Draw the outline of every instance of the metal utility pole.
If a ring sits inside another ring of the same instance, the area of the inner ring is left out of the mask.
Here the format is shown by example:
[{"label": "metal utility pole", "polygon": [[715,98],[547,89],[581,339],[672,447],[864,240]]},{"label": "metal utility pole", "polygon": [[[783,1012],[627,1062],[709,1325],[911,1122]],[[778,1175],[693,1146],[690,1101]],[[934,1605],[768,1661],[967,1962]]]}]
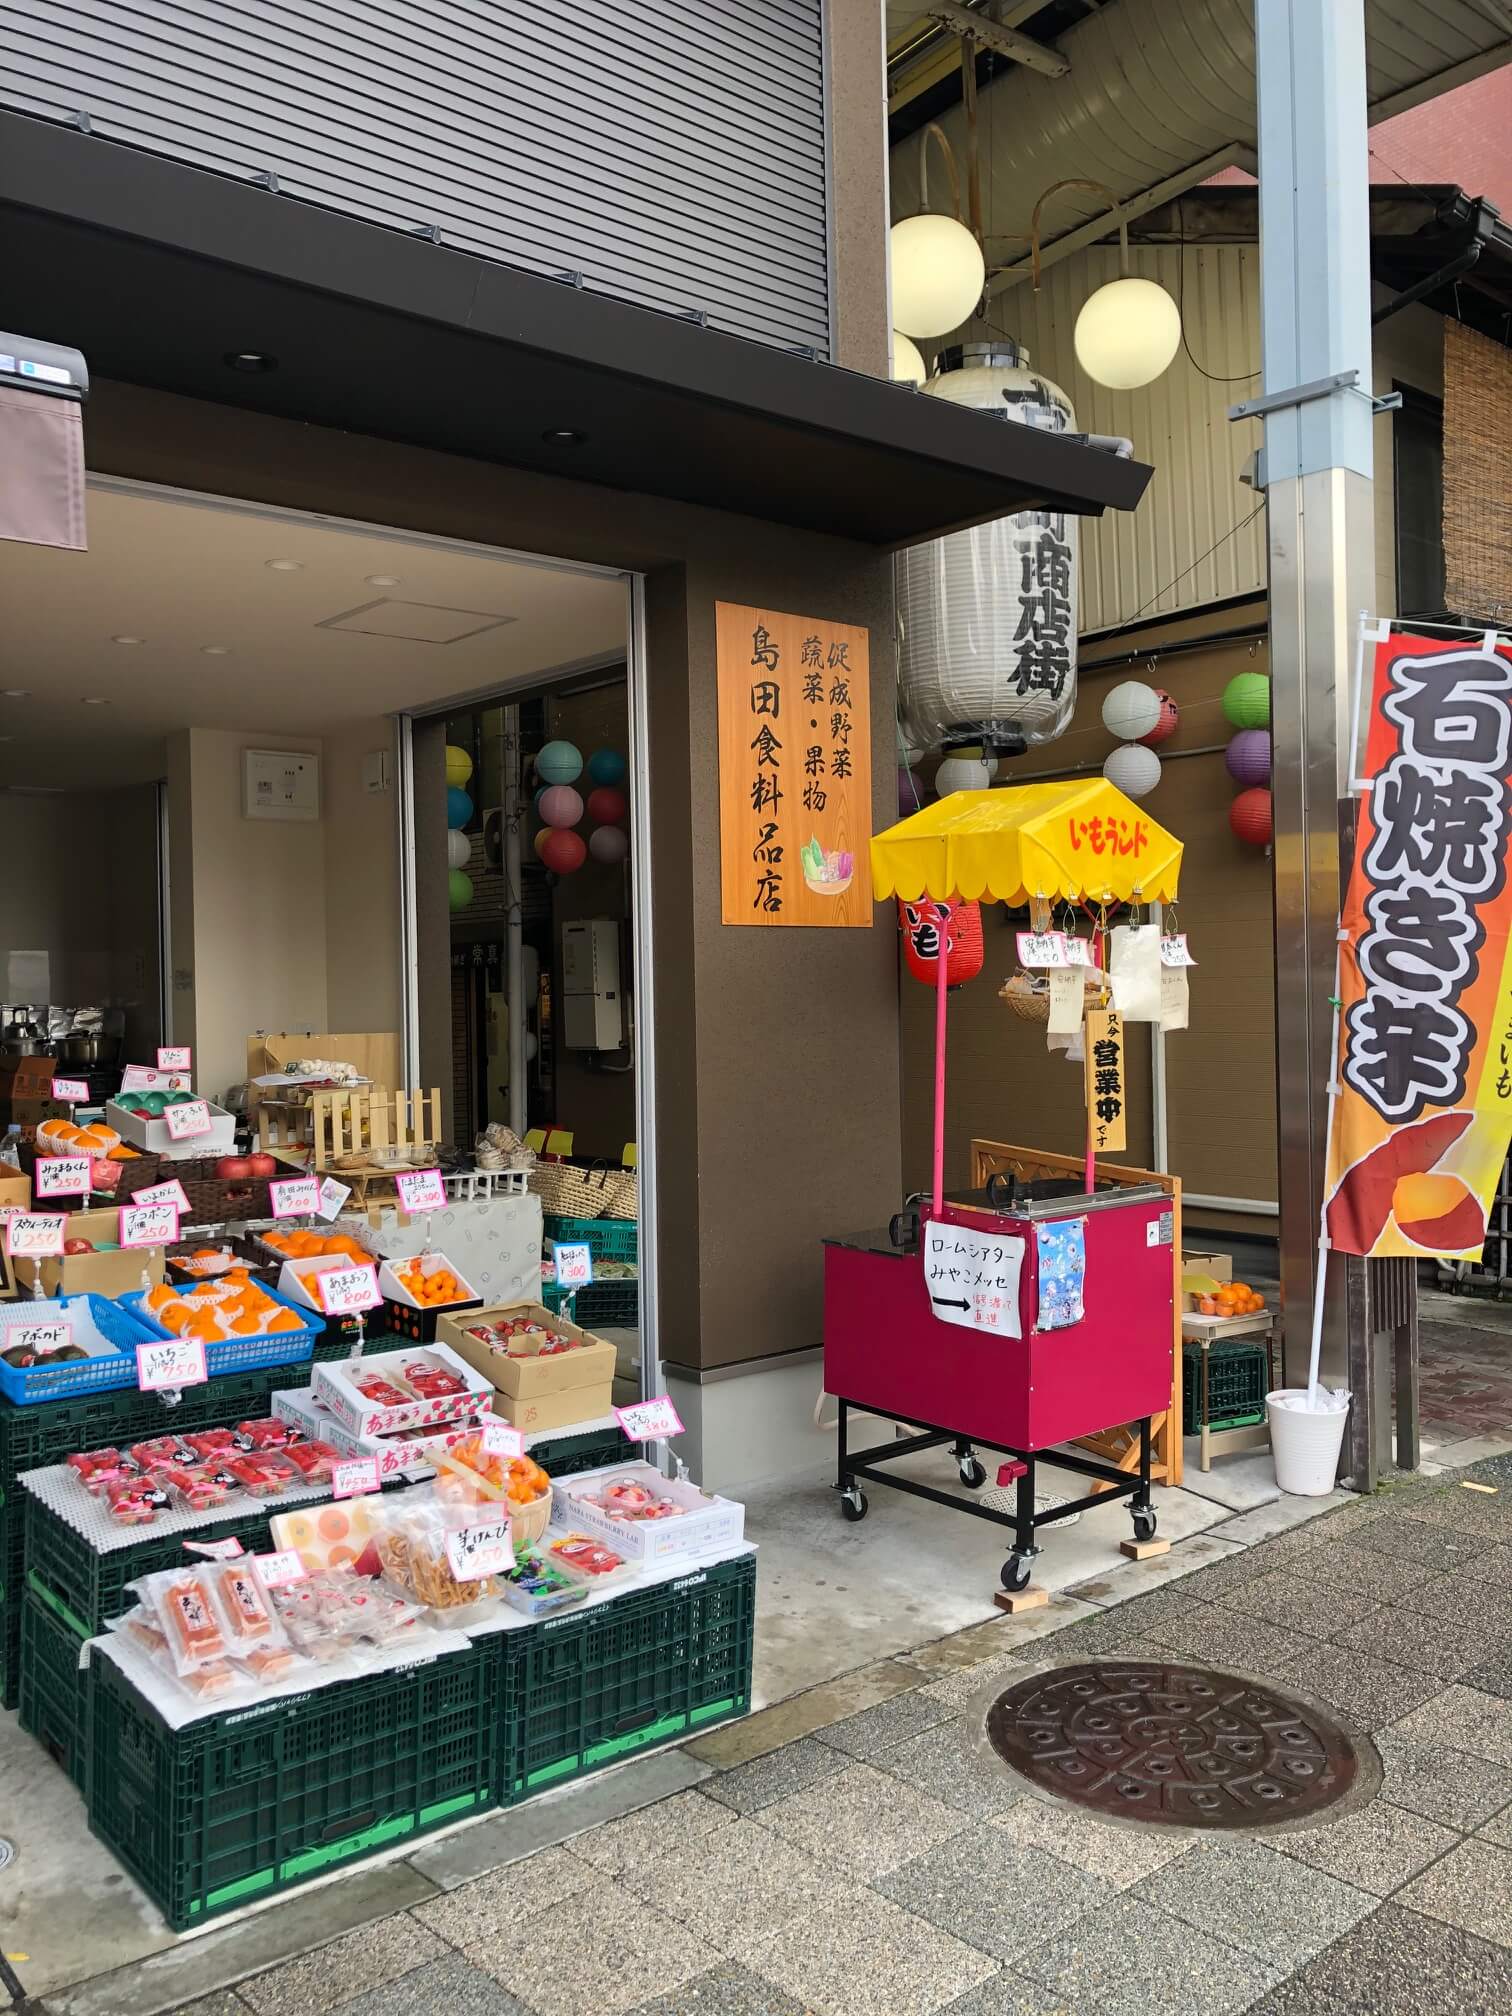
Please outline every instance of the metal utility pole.
[{"label": "metal utility pole", "polygon": [[[1326,1142],[1333,977],[1339,899],[1337,817],[1349,752],[1348,710],[1357,616],[1374,605],[1371,321],[1364,0],[1255,0],[1264,395],[1234,411],[1264,418],[1263,478],[1269,505],[1269,617],[1272,688],[1276,1022],[1281,1264],[1285,1382],[1296,1385],[1306,1374]],[[1328,1385],[1349,1383],[1342,1267],[1330,1272],[1321,1369]]]}]

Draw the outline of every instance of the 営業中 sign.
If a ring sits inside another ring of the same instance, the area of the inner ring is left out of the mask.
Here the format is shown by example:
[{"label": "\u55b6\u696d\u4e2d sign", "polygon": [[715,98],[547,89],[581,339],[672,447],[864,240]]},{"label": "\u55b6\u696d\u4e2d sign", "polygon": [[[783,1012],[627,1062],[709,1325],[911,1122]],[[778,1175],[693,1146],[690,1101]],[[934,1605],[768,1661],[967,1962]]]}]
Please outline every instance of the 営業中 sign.
[{"label": "\u55b6\u696d\u4e2d sign", "polygon": [[1124,1058],[1124,1018],[1118,1010],[1112,1008],[1087,1010],[1085,1036],[1085,1096],[1089,1117],[1089,1145],[1095,1154],[1126,1149],[1126,1092]]}]

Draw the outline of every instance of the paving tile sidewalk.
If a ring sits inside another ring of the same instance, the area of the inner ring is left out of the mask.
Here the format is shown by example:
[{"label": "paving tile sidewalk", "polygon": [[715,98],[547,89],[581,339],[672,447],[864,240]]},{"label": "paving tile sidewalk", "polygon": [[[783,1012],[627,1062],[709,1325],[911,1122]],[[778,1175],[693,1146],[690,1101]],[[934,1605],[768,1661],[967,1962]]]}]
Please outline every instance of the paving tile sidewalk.
[{"label": "paving tile sidewalk", "polygon": [[[543,1846],[528,1807],[495,1823],[520,1858],[343,1937],[177,2009],[189,2016],[871,2016],[1368,2016],[1474,2016],[1512,2008],[1512,1578],[1512,1453],[1422,1483],[1402,1482],[1281,1530],[1309,1509],[1289,1500],[1211,1530],[1234,1551],[1183,1574],[1180,1552],[1102,1577],[1026,1616],[978,1626],[871,1672],[700,1738],[682,1754],[711,1774],[671,1798]],[[1300,1832],[1215,1837],[1115,1825],[1041,1799],[990,1755],[980,1727],[987,1702],[1018,1670],[1123,1652],[1232,1665],[1312,1695],[1376,1747],[1382,1768],[1374,1797]],[[1462,1478],[1495,1486],[1496,1496],[1463,1490]]]}]

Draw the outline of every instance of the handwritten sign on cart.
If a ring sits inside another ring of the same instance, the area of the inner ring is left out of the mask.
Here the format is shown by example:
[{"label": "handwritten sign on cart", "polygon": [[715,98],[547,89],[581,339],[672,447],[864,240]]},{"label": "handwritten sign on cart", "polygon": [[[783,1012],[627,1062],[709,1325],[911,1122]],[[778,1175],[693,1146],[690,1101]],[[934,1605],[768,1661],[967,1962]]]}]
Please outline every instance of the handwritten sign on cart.
[{"label": "handwritten sign on cart", "polygon": [[869,636],[867,629],[813,617],[720,602],[716,614],[722,920],[727,925],[869,927],[874,923],[870,875],[871,791]]},{"label": "handwritten sign on cart", "polygon": [[1085,1042],[1085,1094],[1089,1117],[1089,1144],[1096,1155],[1126,1149],[1126,1090],[1124,1048],[1124,1018],[1116,1009],[1087,1011]]},{"label": "handwritten sign on cart", "polygon": [[923,1229],[924,1276],[932,1312],[938,1320],[1008,1338],[1020,1338],[1019,1285],[1026,1243],[1019,1237],[930,1219]]}]

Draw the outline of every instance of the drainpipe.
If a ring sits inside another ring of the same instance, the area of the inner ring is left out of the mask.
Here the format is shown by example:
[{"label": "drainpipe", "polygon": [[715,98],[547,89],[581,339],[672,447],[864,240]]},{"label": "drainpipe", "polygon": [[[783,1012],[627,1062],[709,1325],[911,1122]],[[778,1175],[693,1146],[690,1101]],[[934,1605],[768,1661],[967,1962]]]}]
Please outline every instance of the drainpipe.
[{"label": "drainpipe", "polygon": [[508,1061],[509,1125],[523,1139],[528,1124],[525,1073],[525,1035],[526,1005],[523,998],[523,935],[521,837],[522,824],[520,727],[518,705],[504,708],[504,783],[503,860],[506,895],[506,985],[508,1009]]}]

